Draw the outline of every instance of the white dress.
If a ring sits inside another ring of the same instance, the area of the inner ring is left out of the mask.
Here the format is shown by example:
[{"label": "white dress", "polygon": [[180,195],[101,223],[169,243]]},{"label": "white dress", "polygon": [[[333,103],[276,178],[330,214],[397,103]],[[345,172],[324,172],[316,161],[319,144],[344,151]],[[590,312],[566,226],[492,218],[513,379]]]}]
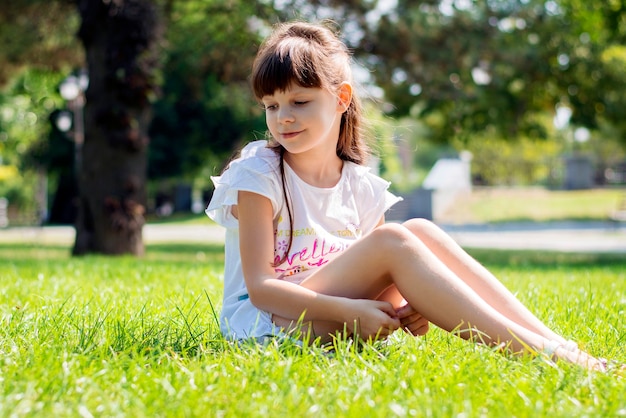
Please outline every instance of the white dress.
[{"label": "white dress", "polygon": [[353,242],[373,229],[387,210],[401,199],[387,191],[390,183],[371,173],[369,168],[349,162],[344,162],[341,178],[333,188],[320,188],[309,185],[297,176],[285,162],[284,166],[288,193],[292,205],[293,231],[289,229],[289,217],[284,201],[278,153],[266,147],[267,141],[253,141],[245,146],[238,158],[232,161],[220,177],[211,177],[216,189],[206,211],[209,217],[226,228],[224,286],[223,304],[220,319],[221,332],[227,337],[233,339],[259,338],[270,335],[279,335],[280,330],[272,324],[270,313],[258,309],[250,302],[243,276],[239,248],[238,222],[231,212],[232,205],[236,205],[239,191],[253,192],[268,198],[272,204],[275,236],[275,256],[279,261],[285,254],[291,233],[292,245],[285,261],[275,268],[277,278],[299,283],[316,269],[332,260]]}]

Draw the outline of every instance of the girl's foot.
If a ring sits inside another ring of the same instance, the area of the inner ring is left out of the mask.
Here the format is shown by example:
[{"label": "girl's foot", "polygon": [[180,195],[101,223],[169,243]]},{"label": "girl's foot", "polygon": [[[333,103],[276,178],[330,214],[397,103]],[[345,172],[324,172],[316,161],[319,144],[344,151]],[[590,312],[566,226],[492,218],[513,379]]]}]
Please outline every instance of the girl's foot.
[{"label": "girl's foot", "polygon": [[604,358],[597,359],[603,364],[604,368],[607,373],[615,375],[621,378],[626,377],[626,364],[622,364],[617,362],[618,361],[604,359]]},{"label": "girl's foot", "polygon": [[562,344],[556,341],[549,341],[543,348],[542,352],[549,357],[567,361],[574,364],[577,364],[592,371],[607,372],[607,367],[606,360],[596,358],[579,349],[576,343],[568,340],[566,344]]}]

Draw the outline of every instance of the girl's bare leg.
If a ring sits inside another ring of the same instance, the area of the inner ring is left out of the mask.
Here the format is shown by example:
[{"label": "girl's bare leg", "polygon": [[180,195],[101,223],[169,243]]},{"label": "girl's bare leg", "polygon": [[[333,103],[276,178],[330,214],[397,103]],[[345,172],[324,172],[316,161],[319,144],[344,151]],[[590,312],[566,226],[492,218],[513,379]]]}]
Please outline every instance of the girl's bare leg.
[{"label": "girl's bare leg", "polygon": [[[505,343],[514,352],[523,352],[528,349],[541,350],[553,348],[550,339],[523,326],[499,312],[462,280],[419,239],[405,226],[394,224],[388,224],[380,227],[350,247],[336,259],[321,268],[300,284],[323,294],[347,297],[354,299],[374,299],[390,286],[395,285],[405,299],[426,318],[437,326],[467,339],[474,339],[490,345]],[[554,356],[591,368],[602,368],[597,360],[583,352],[571,352],[557,347]],[[278,325],[285,322],[280,318],[274,318]]]},{"label": "girl's bare leg", "polygon": [[565,338],[553,331],[534,315],[490,272],[461,248],[453,239],[433,223],[423,219],[412,219],[403,225],[417,236],[447,267],[466,283],[484,300],[499,312],[511,320],[540,335],[561,344],[568,344]]}]

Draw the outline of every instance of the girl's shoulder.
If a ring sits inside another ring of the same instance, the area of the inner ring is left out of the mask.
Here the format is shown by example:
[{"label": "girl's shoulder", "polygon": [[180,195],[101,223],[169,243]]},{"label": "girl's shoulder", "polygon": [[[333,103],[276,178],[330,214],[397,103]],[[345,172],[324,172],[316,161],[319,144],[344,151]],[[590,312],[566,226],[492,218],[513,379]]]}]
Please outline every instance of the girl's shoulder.
[{"label": "girl's shoulder", "polygon": [[279,169],[279,154],[267,146],[267,141],[263,140],[258,140],[249,143],[242,148],[239,155],[229,163],[222,176],[227,175],[233,176],[249,174],[254,174],[266,176],[275,176]]},{"label": "girl's shoulder", "polygon": [[214,192],[206,211],[207,215],[218,223],[227,227],[237,227],[237,223],[231,212],[231,206],[238,204],[238,191],[244,191],[256,193],[268,198],[272,203],[274,208],[280,207],[279,169],[279,158],[277,153],[271,149],[267,148],[267,141],[255,141],[246,145],[241,151],[239,156],[231,161],[221,175],[210,177],[214,185]]},{"label": "girl's shoulder", "polygon": [[264,140],[255,140],[246,144],[241,150],[238,159],[246,159],[255,157],[264,158],[277,158],[278,154],[272,149],[268,147],[268,141]]},{"label": "girl's shoulder", "polygon": [[366,189],[376,193],[386,189],[390,186],[390,182],[382,178],[373,172],[371,167],[350,162],[344,162],[344,169],[347,170],[347,179],[361,190]]}]

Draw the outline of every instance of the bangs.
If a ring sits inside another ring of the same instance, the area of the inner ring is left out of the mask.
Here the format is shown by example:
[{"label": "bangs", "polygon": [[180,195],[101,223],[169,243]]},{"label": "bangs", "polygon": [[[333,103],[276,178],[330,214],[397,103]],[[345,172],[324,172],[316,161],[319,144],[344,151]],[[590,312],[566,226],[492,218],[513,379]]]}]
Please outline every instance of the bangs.
[{"label": "bangs", "polygon": [[308,45],[304,42],[295,42],[291,39],[285,41],[273,49],[269,49],[260,54],[253,69],[252,78],[252,86],[254,94],[258,99],[268,95],[272,95],[277,91],[285,91],[292,83],[307,88],[319,88],[323,87],[321,78],[317,75],[324,72],[316,64],[319,60]]}]

